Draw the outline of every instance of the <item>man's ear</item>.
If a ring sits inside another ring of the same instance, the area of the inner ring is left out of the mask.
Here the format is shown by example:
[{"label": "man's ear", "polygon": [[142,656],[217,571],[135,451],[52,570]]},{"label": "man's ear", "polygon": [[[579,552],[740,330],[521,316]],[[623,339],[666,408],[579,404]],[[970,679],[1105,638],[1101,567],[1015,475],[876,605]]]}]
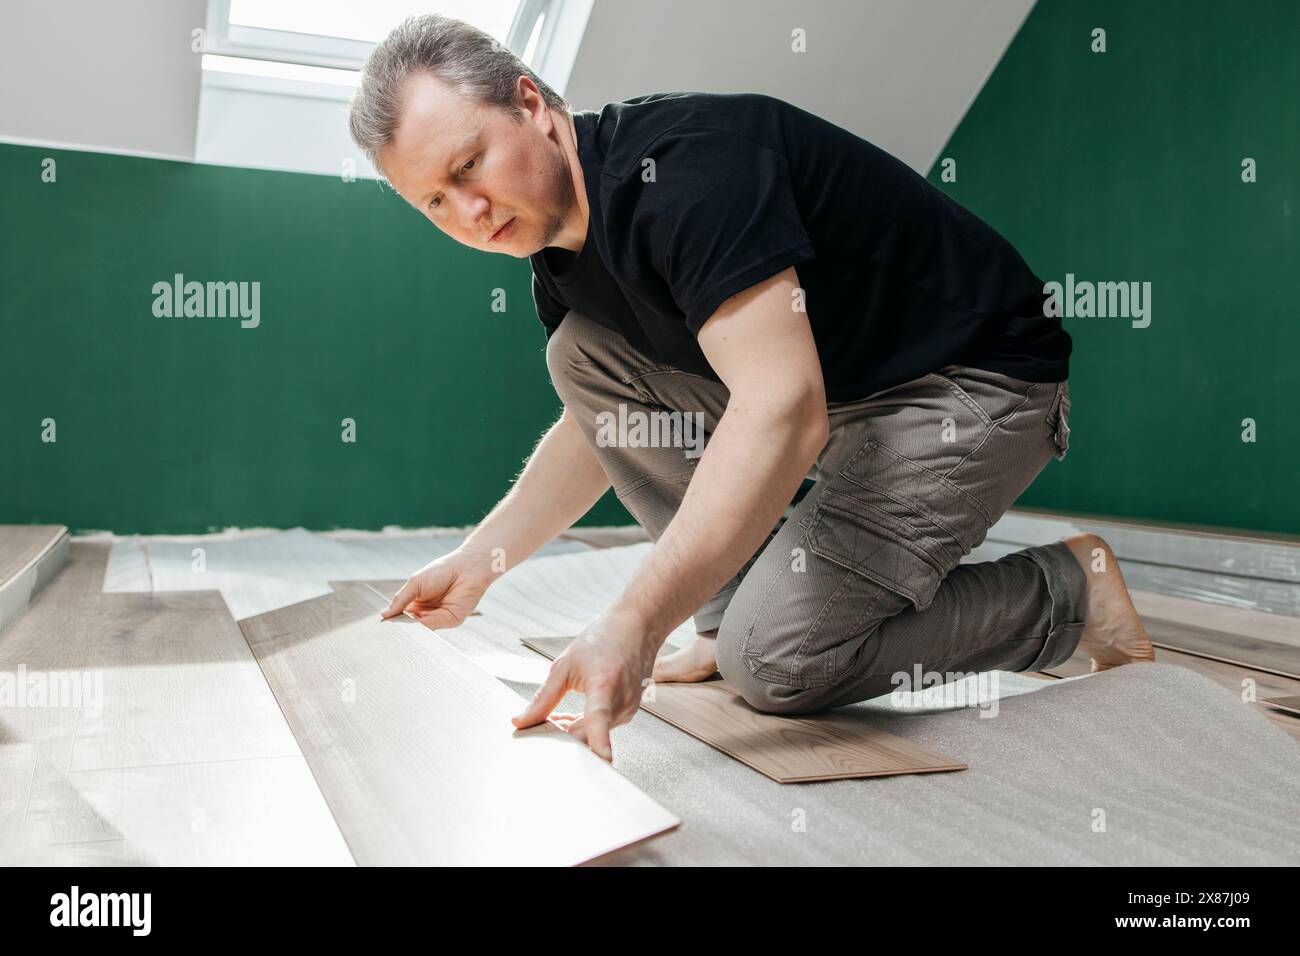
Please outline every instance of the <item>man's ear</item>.
[{"label": "man's ear", "polygon": [[544,107],[545,101],[537,87],[527,75],[521,73],[516,82],[515,93],[515,101],[510,108],[510,114],[517,124],[533,117],[528,104],[530,100]]}]

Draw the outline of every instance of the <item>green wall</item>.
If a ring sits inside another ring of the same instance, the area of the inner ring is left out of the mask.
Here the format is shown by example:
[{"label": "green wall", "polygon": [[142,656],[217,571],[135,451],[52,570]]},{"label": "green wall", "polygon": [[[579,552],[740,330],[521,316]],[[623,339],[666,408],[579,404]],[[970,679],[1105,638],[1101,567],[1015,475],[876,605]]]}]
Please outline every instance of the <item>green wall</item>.
[{"label": "green wall", "polygon": [[[1242,4],[1185,0],[1154,2],[1040,0],[941,155],[957,160],[957,182],[942,183],[938,162],[929,178],[1012,240],[1042,279],[1143,280],[1152,282],[1151,325],[1139,330],[1123,319],[1065,318],[1076,345],[1071,366],[1071,451],[1064,462],[1053,462],[1019,503],[1041,508],[1287,533],[1300,532],[1300,431],[1296,379],[1300,366],[1300,188],[1300,5],[1291,0]],[[1091,53],[1091,31],[1106,29],[1107,53]],[[1244,157],[1257,160],[1258,182],[1241,182]],[[1241,441],[1244,418],[1257,421],[1257,442]]]},{"label": "green wall", "polygon": [[[528,263],[469,250],[446,238],[390,192],[371,182],[0,144],[0,369],[0,523],[48,522],[128,533],[198,532],[235,525],[315,528],[450,525],[476,522],[503,493],[559,407],[544,365],[545,334],[532,305]],[[155,318],[153,285],[178,273],[196,281],[261,281],[260,325],[245,330],[235,318]],[[625,520],[621,507],[607,501],[591,520]],[[44,418],[56,420],[56,443],[41,442]],[[345,416],[356,420],[356,443],[341,441]],[[56,182],[42,182],[42,160],[55,158]],[[490,309],[495,288],[505,290],[506,312]]]},{"label": "green wall", "polygon": [[[473,523],[497,500],[560,405],[546,378],[543,332],[531,304],[528,264],[456,245],[376,183],[0,144],[0,522],[59,522],[77,529],[180,533],[232,526],[378,527]],[[1300,366],[1296,216],[1300,209],[1300,6],[1288,0],[1250,4],[1041,0],[941,155],[957,160],[957,183],[930,178],[1010,238],[1042,278],[1153,282],[1152,325],[1138,330],[1122,319],[1072,319],[1072,449],[1065,462],[1053,462],[1019,503],[1040,508],[1278,532],[1300,532],[1300,426],[1293,378]],[[261,281],[261,325],[243,330],[236,319],[154,317],[152,286],[179,272],[193,280]],[[587,520],[625,522],[627,515],[608,495]],[[1106,28],[1108,53],[1090,52],[1092,28]],[[1241,183],[1241,159],[1257,160],[1259,182]],[[344,417],[357,420],[357,443],[339,440]],[[57,420],[57,443],[41,442],[41,420]],[[1258,442],[1241,442],[1241,420],[1257,421]],[[57,160],[57,182],[41,182],[42,159]],[[505,289],[507,312],[490,310],[494,288]]]}]

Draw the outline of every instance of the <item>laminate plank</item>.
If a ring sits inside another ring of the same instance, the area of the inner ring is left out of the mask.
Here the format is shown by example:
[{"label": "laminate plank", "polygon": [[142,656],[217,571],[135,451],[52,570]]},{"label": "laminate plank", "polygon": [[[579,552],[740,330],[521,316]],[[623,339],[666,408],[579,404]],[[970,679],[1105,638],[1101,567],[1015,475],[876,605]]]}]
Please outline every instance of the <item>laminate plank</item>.
[{"label": "laminate plank", "polygon": [[[719,679],[695,683],[662,683],[654,685],[653,701],[643,699],[641,708],[778,782],[791,783],[968,769],[966,765],[893,734],[881,731],[858,717],[832,712],[802,718],[767,714],[753,710],[725,680]],[[524,638],[522,643],[553,661],[571,641],[572,637]]]},{"label": "laminate plank", "polygon": [[24,827],[9,827],[0,861],[10,864],[238,865],[348,866],[355,865],[302,756],[128,768],[65,773],[49,764],[42,765],[33,788]]},{"label": "laminate plank", "polygon": [[358,864],[364,865],[568,865],[581,863],[671,829],[680,821],[577,741],[550,724],[519,733],[508,719],[524,707],[521,698],[410,617],[379,621],[388,598],[359,583],[334,582],[331,595],[243,620],[241,627],[268,680]]},{"label": "laminate plank", "polygon": [[23,615],[32,598],[67,564],[69,547],[67,528],[61,526],[0,526],[0,631]]},{"label": "laminate plank", "polygon": [[1300,619],[1291,616],[1233,607],[1135,588],[1130,591],[1136,609],[1144,620],[1149,617],[1169,622],[1300,648]]},{"label": "laminate plank", "polygon": [[111,545],[107,540],[83,541],[73,538],[69,540],[68,563],[32,599],[31,606],[70,605],[96,601],[101,591]]},{"label": "laminate plank", "polygon": [[152,865],[252,866],[273,865],[314,866],[354,866],[354,861],[321,796],[304,758],[297,756],[69,773],[68,780],[80,799],[90,806],[110,840],[113,833]]},{"label": "laminate plank", "polygon": [[69,771],[79,771],[301,755],[297,745],[260,670],[217,595],[213,616],[220,615],[242,640],[239,648],[224,640],[203,640],[193,634],[145,645],[123,643],[91,645],[86,669],[100,687],[96,706],[83,706]]},{"label": "laminate plank", "polygon": [[1230,607],[1137,589],[1132,590],[1134,603],[1146,626],[1154,645],[1300,680],[1300,618]]},{"label": "laminate plank", "polygon": [[0,525],[0,584],[18,575],[58,542],[61,537],[67,533],[67,527],[60,525]]},{"label": "laminate plank", "polygon": [[34,599],[26,614],[0,634],[0,681],[44,688],[44,700],[0,698],[0,864],[186,865],[197,862],[349,863],[350,856],[254,657],[218,593],[110,594],[101,591],[111,544],[72,541],[69,565]]},{"label": "laminate plank", "polygon": [[5,632],[0,643],[0,665],[44,682],[51,693],[76,702],[76,735],[68,771],[296,755],[300,752],[256,662],[218,592],[191,592],[166,594],[99,593],[66,602],[59,593],[47,594]]},{"label": "laminate plank", "polygon": [[1143,622],[1154,647],[1178,651],[1295,679],[1300,679],[1300,648],[1252,637],[1174,622],[1143,615]]},{"label": "laminate plank", "polygon": [[1300,695],[1294,695],[1290,696],[1261,699],[1261,703],[1300,715]]}]

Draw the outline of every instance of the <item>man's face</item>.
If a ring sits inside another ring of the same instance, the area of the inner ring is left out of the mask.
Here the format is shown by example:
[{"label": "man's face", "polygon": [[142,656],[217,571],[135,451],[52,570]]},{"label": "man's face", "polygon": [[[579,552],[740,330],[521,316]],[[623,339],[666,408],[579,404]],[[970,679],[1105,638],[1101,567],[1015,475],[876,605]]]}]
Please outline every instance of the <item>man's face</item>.
[{"label": "man's face", "polygon": [[[535,86],[525,78],[520,83],[520,101],[526,112],[518,122],[505,109],[469,101],[426,73],[408,78],[403,114],[392,143],[378,152],[379,162],[386,177],[399,194],[452,239],[476,249],[527,258],[553,242],[576,203],[573,180],[566,157],[556,138],[568,134],[560,114],[550,113]],[[509,227],[496,241],[491,237],[509,222]]]}]

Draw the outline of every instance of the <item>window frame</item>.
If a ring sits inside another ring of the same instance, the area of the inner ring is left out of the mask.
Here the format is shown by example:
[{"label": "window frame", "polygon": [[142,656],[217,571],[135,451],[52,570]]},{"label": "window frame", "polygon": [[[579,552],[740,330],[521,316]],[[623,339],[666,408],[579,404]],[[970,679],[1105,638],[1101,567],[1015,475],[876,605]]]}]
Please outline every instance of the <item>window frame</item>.
[{"label": "window frame", "polygon": [[[359,71],[376,44],[369,41],[230,24],[230,0],[209,0],[204,53],[300,65]],[[542,25],[532,59],[540,64],[546,59],[555,36],[564,0],[519,0],[511,25],[503,43],[522,59],[527,44],[540,20]]]}]

